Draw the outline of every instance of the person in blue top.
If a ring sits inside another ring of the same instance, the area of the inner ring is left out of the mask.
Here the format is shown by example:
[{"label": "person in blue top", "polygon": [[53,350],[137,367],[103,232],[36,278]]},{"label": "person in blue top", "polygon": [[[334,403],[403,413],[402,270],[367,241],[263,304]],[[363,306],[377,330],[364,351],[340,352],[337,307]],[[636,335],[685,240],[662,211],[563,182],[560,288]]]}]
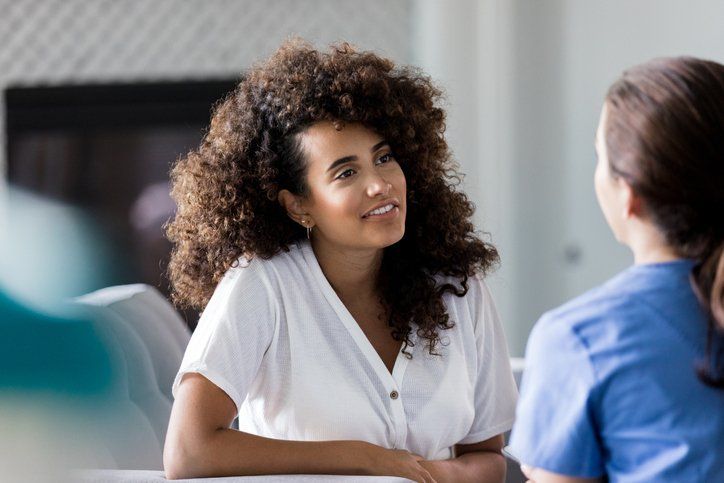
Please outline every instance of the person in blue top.
[{"label": "person in blue top", "polygon": [[626,71],[607,93],[596,138],[597,164],[594,189],[605,217],[616,238],[632,250],[635,264],[599,287],[542,316],[531,333],[526,352],[526,366],[509,451],[521,461],[527,478],[538,483],[591,481],[630,482],[724,482],[724,65],[688,57],[656,59]]}]

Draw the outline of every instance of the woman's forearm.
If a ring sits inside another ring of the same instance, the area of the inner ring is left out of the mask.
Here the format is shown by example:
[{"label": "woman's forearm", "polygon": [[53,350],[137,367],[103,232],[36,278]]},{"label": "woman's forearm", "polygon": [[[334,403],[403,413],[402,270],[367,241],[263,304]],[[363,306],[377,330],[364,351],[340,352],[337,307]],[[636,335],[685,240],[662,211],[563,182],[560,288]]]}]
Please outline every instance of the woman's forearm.
[{"label": "woman's forearm", "polygon": [[438,483],[456,482],[504,483],[506,472],[506,463],[504,457],[499,453],[492,451],[476,451],[463,454],[458,457],[447,460],[428,460],[421,462],[422,466],[428,470]]},{"label": "woman's forearm", "polygon": [[167,455],[165,463],[166,477],[170,479],[248,475],[279,474],[338,474],[361,475],[369,474],[371,463],[368,456],[372,445],[361,441],[341,441],[307,442],[279,440],[262,437],[230,429],[220,429],[193,447]]}]

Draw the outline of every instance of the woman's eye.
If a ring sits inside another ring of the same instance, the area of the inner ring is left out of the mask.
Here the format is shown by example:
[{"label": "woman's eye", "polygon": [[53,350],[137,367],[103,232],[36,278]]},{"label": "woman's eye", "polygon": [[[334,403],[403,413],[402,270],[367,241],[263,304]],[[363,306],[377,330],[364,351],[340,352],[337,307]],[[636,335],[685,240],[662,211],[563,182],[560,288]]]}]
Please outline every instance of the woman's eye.
[{"label": "woman's eye", "polygon": [[386,163],[395,159],[393,154],[391,153],[387,153],[378,158],[378,164],[382,164]]},{"label": "woman's eye", "polygon": [[354,174],[354,170],[350,169],[348,169],[339,174],[336,179],[344,179]]}]

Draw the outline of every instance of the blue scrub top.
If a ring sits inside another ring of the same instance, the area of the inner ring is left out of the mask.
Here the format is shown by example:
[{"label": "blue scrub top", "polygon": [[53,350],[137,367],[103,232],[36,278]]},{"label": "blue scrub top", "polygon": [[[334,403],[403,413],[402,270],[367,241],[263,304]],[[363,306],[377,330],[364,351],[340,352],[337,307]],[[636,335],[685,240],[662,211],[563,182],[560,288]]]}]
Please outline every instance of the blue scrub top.
[{"label": "blue scrub top", "polygon": [[539,320],[531,334],[526,351],[526,363],[510,449],[525,464],[561,474],[582,477],[608,476],[609,481],[630,482],[724,482],[724,390],[707,387],[698,378],[694,368],[704,359],[706,338],[706,319],[688,280],[694,263],[688,259],[671,262],[633,266],[601,286],[546,314]]}]

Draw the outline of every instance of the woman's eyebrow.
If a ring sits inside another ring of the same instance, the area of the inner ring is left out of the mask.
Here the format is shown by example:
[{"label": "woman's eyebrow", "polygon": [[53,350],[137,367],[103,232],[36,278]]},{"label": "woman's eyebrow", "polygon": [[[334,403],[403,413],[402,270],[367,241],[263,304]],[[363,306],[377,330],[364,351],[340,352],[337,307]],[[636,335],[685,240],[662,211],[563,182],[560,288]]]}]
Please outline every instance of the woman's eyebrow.
[{"label": "woman's eyebrow", "polygon": [[[331,163],[326,172],[328,172],[343,164],[357,160],[357,156],[353,155],[349,155],[351,156],[346,156],[338,159]],[[370,150],[371,154],[375,152],[382,148],[384,146],[389,144],[386,140],[382,140],[373,146]]]},{"label": "woman's eyebrow", "polygon": [[389,144],[388,143],[387,141],[383,139],[383,140],[379,142],[372,147],[370,151],[373,152],[377,151],[378,150],[384,146]]},{"label": "woman's eyebrow", "polygon": [[352,156],[347,156],[340,158],[336,160],[328,167],[327,172],[331,171],[332,170],[342,164],[353,161],[357,160],[357,156],[351,155]]}]

